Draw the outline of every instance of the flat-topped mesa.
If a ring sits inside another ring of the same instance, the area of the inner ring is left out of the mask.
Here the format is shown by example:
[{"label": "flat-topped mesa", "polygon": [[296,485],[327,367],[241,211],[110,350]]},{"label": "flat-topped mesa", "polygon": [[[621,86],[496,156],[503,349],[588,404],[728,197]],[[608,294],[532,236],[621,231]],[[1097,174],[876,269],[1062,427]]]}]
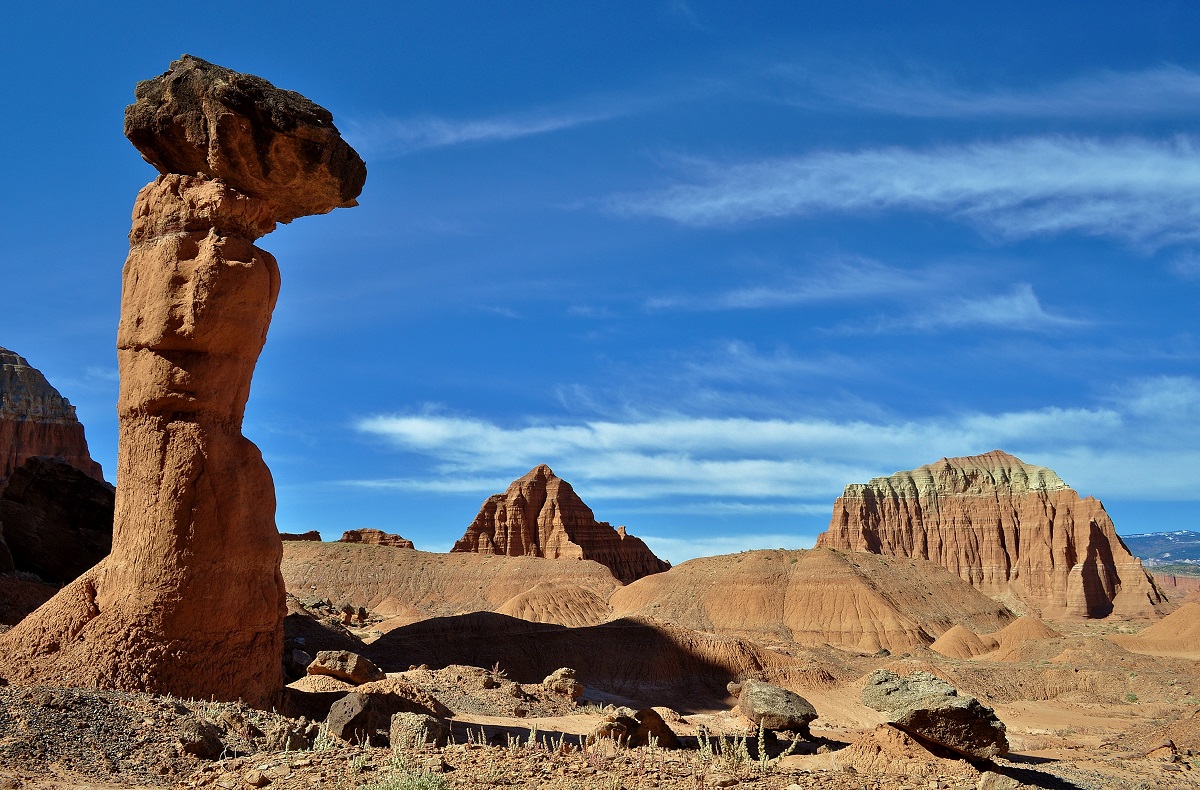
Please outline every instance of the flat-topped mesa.
[{"label": "flat-topped mesa", "polygon": [[338,542],[347,543],[356,543],[413,549],[415,547],[413,542],[398,535],[387,533],[377,529],[366,528],[345,531]]},{"label": "flat-topped mesa", "polygon": [[186,55],[161,76],[138,85],[137,102],[126,109],[126,134],[162,175],[141,190],[134,207],[117,340],[120,377],[117,486],[112,553],[0,638],[0,676],[17,682],[114,688],[269,706],[281,691],[285,590],[280,568],[282,544],[274,522],[275,498],[272,478],[257,448],[240,433],[255,364],[265,342],[280,283],[276,259],[252,243],[279,223],[353,204],[365,180],[365,165],[337,133],[328,112],[296,94]]},{"label": "flat-topped mesa", "polygon": [[614,529],[610,523],[596,521],[593,512],[579,497],[568,482],[556,476],[544,463],[512,483],[505,493],[489,497],[463,537],[455,543],[451,551],[516,556],[533,556],[554,559],[589,559],[607,566],[616,578],[624,583],[669,569],[670,564],[656,557],[642,540],[626,533],[624,526]]},{"label": "flat-topped mesa", "polygon": [[1156,617],[1171,609],[1166,597],[1120,539],[1102,504],[1092,497],[1082,498],[1049,469],[1025,463],[1013,456],[998,450],[981,455],[941,460],[919,468],[849,486],[835,502],[830,528],[818,538],[816,546],[930,560],[950,570],[983,592],[1020,610],[1043,618]]},{"label": "flat-topped mesa", "polygon": [[30,457],[38,456],[57,457],[98,481],[103,481],[101,465],[90,458],[83,426],[76,417],[75,408],[48,381],[42,373],[13,351],[0,347],[0,489],[8,477]]}]

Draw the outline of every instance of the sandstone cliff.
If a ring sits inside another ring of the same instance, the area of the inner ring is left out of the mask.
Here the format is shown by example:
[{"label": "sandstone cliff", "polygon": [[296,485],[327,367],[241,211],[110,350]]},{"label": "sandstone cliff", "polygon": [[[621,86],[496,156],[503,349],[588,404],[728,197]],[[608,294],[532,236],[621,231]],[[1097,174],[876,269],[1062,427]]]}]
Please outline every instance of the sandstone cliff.
[{"label": "sandstone cliff", "polygon": [[950,459],[848,487],[835,503],[830,528],[818,538],[817,546],[931,560],[961,577],[986,594],[1009,603],[1015,609],[1049,619],[1069,617],[1156,617],[1171,607],[1150,576],[1122,542],[1101,503],[1092,497],[1082,498],[1049,469],[1028,464],[999,450],[982,455]]},{"label": "sandstone cliff", "polygon": [[456,542],[451,551],[514,556],[531,556],[555,559],[590,559],[607,566],[619,581],[629,582],[647,575],[667,570],[670,564],[656,557],[641,540],[626,533],[624,527],[613,528],[609,523],[596,521],[593,513],[574,491],[570,484],[555,475],[547,465],[540,465],[511,484],[505,493],[492,496],[485,503],[462,539]]},{"label": "sandstone cliff", "polygon": [[98,481],[103,481],[101,466],[90,458],[82,424],[77,419],[74,407],[47,380],[38,370],[30,366],[25,359],[0,346],[0,488],[13,471],[32,456],[58,457]]}]

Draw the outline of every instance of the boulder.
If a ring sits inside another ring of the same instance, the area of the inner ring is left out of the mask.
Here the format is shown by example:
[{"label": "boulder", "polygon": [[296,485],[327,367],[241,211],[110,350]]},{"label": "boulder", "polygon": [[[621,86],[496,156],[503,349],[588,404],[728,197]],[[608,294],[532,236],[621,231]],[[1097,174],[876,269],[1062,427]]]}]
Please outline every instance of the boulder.
[{"label": "boulder", "polygon": [[287,611],[272,477],[257,447],[241,433],[254,368],[265,342],[281,281],[276,260],[253,243],[280,222],[353,204],[365,178],[365,166],[334,128],[329,113],[306,99],[262,81],[185,55],[162,76],[138,85],[136,103],[126,109],[126,136],[162,174],[140,191],[134,206],[129,253],[123,271],[120,323],[117,330],[119,440],[112,553],[0,638],[0,676],[30,684],[97,686],[218,701],[235,700],[266,708],[278,701],[282,686],[283,619]]},{"label": "boulder", "polygon": [[439,747],[446,746],[450,733],[450,728],[444,720],[425,714],[403,712],[392,715],[389,733],[389,745],[394,749],[407,748],[427,744],[432,744]]},{"label": "boulder", "polygon": [[386,679],[386,674],[368,659],[350,651],[320,651],[307,667],[307,675],[328,675],[356,685]]},{"label": "boulder", "polygon": [[565,667],[556,670],[542,681],[542,687],[553,693],[575,700],[582,695],[584,688],[576,679],[576,673],[574,669]]},{"label": "boulder", "polygon": [[398,535],[386,533],[377,529],[357,529],[345,531],[338,542],[347,543],[355,543],[413,549],[415,547],[413,542]]},{"label": "boulder", "polygon": [[0,524],[16,569],[35,574],[45,581],[60,585],[70,582],[98,563],[111,551],[115,492],[112,486],[94,478],[61,459],[36,456],[28,458],[22,466],[14,470],[0,497]]},{"label": "boulder", "polygon": [[935,463],[849,486],[835,502],[829,529],[818,537],[816,547],[924,559],[939,564],[985,594],[997,598],[1015,597],[1029,613],[1047,619],[1117,616],[1157,618],[1172,608],[1154,580],[1124,545],[1103,505],[1093,497],[1082,498],[1050,469],[1026,463],[998,449],[982,455],[942,459]]},{"label": "boulder", "polygon": [[350,692],[333,704],[326,718],[326,722],[330,733],[350,743],[377,746],[387,746],[390,738],[392,717],[398,713],[412,713],[431,715],[431,711],[404,696],[393,694]]},{"label": "boulder", "polygon": [[494,495],[484,502],[478,514],[461,539],[454,544],[451,551],[514,556],[534,556],[555,559],[590,559],[607,566],[618,580],[627,583],[647,575],[669,570],[670,564],[656,557],[643,541],[627,533],[624,527],[613,528],[611,524],[597,521],[592,511],[574,491],[570,484],[555,475],[544,463],[512,483],[505,493]]},{"label": "boulder", "polygon": [[773,684],[754,680],[746,680],[739,685],[738,710],[756,725],[771,731],[787,730],[798,733],[806,738],[810,737],[810,723],[818,717],[816,710],[810,703],[798,694]]},{"label": "boulder", "polygon": [[148,162],[163,173],[198,174],[223,181],[242,194],[272,201],[275,220],[286,223],[299,216],[327,213],[336,207],[353,207],[366,179],[366,167],[359,155],[341,138],[330,113],[298,93],[279,89],[255,75],[242,74],[185,54],[161,76],[137,84],[136,101],[125,110],[125,134]]},{"label": "boulder", "polygon": [[886,714],[888,722],[919,740],[937,745],[974,760],[990,760],[1007,754],[1006,728],[992,710],[971,696],[960,696],[954,687],[927,672],[914,672],[903,678],[891,671],[880,669],[869,676],[862,692],[862,701],[866,706]]},{"label": "boulder", "polygon": [[586,740],[589,745],[605,739],[612,740],[623,746],[634,748],[648,745],[652,736],[655,740],[656,745],[662,748],[679,748],[678,738],[659,713],[652,708],[648,708],[635,712],[623,708],[607,715],[594,726]]}]

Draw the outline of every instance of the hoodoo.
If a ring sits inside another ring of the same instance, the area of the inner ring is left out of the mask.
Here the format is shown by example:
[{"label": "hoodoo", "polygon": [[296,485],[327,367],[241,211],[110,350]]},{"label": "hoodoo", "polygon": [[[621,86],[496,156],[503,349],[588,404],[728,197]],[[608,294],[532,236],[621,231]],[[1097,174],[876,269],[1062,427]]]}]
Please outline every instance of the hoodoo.
[{"label": "hoodoo", "polygon": [[29,458],[35,456],[57,457],[96,480],[103,481],[101,466],[90,458],[82,424],[76,418],[75,409],[47,380],[40,371],[30,366],[26,360],[14,352],[0,346],[0,488],[6,479]]},{"label": "hoodoo", "polygon": [[516,556],[532,556],[556,559],[590,559],[607,566],[618,580],[626,582],[669,569],[670,565],[653,554],[643,541],[626,533],[624,527],[613,528],[608,522],[597,522],[592,511],[575,492],[569,483],[556,476],[544,463],[512,483],[505,493],[489,497],[463,537],[455,543],[451,551]]},{"label": "hoodoo", "polygon": [[983,455],[949,459],[848,487],[835,502],[830,528],[818,538],[817,546],[931,560],[954,573],[988,595],[1009,603],[1016,609],[1048,619],[1068,617],[1154,617],[1168,610],[1166,598],[1121,540],[1102,504],[1092,497],[1082,498],[1048,468],[1028,464],[998,449]]},{"label": "hoodoo", "polygon": [[125,134],[161,175],[140,191],[134,207],[117,342],[120,377],[118,479],[112,553],[0,639],[0,676],[28,683],[107,687],[267,705],[282,686],[281,657],[286,595],[280,570],[281,540],[274,524],[274,484],[257,448],[240,434],[245,404],[279,290],[279,272],[274,258],[253,243],[281,222],[355,205],[367,173],[361,158],[340,137],[329,112],[298,94],[185,54],[160,77],[140,83],[125,116]]}]

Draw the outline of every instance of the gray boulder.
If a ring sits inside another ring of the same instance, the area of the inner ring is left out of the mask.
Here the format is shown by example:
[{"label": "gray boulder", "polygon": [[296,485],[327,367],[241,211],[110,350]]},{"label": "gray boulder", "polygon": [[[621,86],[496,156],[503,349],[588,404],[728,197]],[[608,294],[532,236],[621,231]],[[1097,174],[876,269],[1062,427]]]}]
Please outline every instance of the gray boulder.
[{"label": "gray boulder", "polygon": [[953,686],[927,672],[914,672],[904,678],[888,670],[877,670],[870,675],[862,693],[862,701],[866,706],[887,714],[889,723],[918,739],[944,747],[973,760],[988,760],[1003,756],[1008,752],[1005,725],[997,719],[994,711],[970,696],[960,696]]},{"label": "gray boulder", "polygon": [[741,713],[765,730],[774,731],[786,730],[796,732],[806,738],[810,737],[809,724],[819,716],[814,707],[804,698],[793,692],[772,684],[754,680],[747,680],[740,684],[738,706]]},{"label": "gray boulder", "polygon": [[392,715],[390,726],[389,741],[392,749],[410,748],[426,744],[433,744],[439,747],[445,746],[451,732],[445,721],[427,714],[402,712]]}]

